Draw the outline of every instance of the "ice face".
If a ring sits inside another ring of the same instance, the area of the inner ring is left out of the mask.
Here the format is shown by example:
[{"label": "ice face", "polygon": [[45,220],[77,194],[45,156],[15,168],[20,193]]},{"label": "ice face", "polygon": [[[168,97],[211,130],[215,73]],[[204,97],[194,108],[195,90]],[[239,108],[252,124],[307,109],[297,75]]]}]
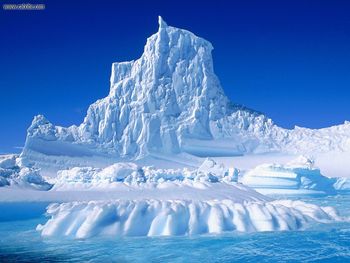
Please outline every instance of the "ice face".
[{"label": "ice face", "polygon": [[223,116],[228,101],[224,95],[217,78],[214,73],[211,54],[212,46],[209,42],[187,31],[168,26],[163,20],[159,17],[159,28],[157,33],[148,38],[143,54],[140,59],[132,62],[114,63],[112,67],[111,86],[110,92],[108,97],[92,105],[89,109],[83,124],[79,128],[81,132],[88,139],[92,137],[96,140],[106,144],[110,143],[122,156],[146,155],[149,151],[162,151],[175,154],[181,150],[181,137],[188,137],[208,139],[213,138],[209,128],[209,121]]},{"label": "ice face", "polygon": [[[184,152],[201,156],[217,156],[249,153],[282,152],[290,152],[299,154],[335,151],[350,151],[350,123],[318,130],[314,130],[297,127],[291,131],[277,126],[263,114],[229,102],[214,72],[211,52],[213,48],[209,42],[186,30],[168,26],[160,16],[158,32],[147,39],[142,56],[136,61],[113,63],[108,96],[92,104],[88,109],[87,114],[82,124],[65,128],[53,125],[41,115],[34,118],[32,125],[29,127],[25,146],[21,156],[23,164],[43,166],[50,162],[57,164],[55,157],[60,156],[76,157],[97,156],[121,157],[130,159],[144,157],[152,153],[174,154]],[[63,167],[71,167],[70,163],[62,162]]]}]

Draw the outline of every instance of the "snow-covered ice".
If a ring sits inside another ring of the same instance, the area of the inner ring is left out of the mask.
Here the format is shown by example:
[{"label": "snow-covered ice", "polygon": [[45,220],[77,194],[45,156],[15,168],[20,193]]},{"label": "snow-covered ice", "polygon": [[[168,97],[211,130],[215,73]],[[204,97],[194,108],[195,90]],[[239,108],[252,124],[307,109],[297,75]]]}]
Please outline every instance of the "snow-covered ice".
[{"label": "snow-covered ice", "polygon": [[335,190],[333,186],[334,180],[322,175],[319,169],[314,166],[314,161],[310,158],[303,156],[299,156],[298,158],[284,165],[278,164],[262,164],[244,174],[240,181],[242,183],[253,188],[258,191],[265,194],[335,194]]},{"label": "snow-covered ice", "polygon": [[76,202],[60,204],[51,204],[48,208],[47,213],[50,218],[44,225],[38,225],[37,229],[44,236],[67,236],[75,238],[87,238],[98,235],[123,236],[156,236],[177,235],[216,234],[231,231],[249,232],[254,231],[280,231],[301,229],[312,222],[327,222],[343,220],[333,208],[316,206],[299,201],[282,200],[269,202],[246,202],[242,203],[229,200],[194,201],[190,200],[171,200],[167,201],[151,200],[134,201],[130,200],[125,201],[115,200],[117,201],[91,202]]},{"label": "snow-covered ice", "polygon": [[4,156],[0,156],[0,187],[8,186],[12,186],[22,188],[31,188],[39,190],[48,190],[53,186],[45,181],[40,174],[39,169],[34,168],[22,167],[18,165],[16,160],[18,156],[14,155],[6,155]]},{"label": "snow-covered ice", "polygon": [[273,121],[261,113],[230,102],[226,96],[214,71],[211,52],[213,48],[210,43],[188,31],[169,26],[159,17],[159,27],[156,33],[147,39],[143,54],[139,59],[127,62],[113,63],[108,96],[91,104],[82,124],[66,128],[52,125],[43,115],[36,116],[28,129],[26,141],[21,157],[23,165],[44,168],[48,166],[57,170],[77,166],[86,166],[86,160],[96,163],[104,159],[109,165],[121,159],[139,159],[154,154],[176,154],[185,152],[198,156],[235,156],[244,154],[280,152],[298,154],[312,154],[334,152],[350,152],[350,121],[340,125],[317,130],[297,127],[291,130],[276,126]]},{"label": "snow-covered ice", "polygon": [[300,201],[280,200],[274,200],[261,194],[242,184],[235,182],[238,176],[238,170],[231,171],[220,164],[211,159],[207,159],[196,169],[158,169],[151,167],[141,167],[134,163],[116,163],[103,169],[90,167],[77,167],[66,170],[59,171],[53,188],[49,191],[31,191],[27,190],[19,192],[14,190],[0,191],[0,196],[2,200],[23,201],[60,201],[50,205],[47,210],[48,221],[37,228],[43,236],[67,236],[75,238],[86,238],[98,235],[135,235],[140,236],[212,234],[233,231],[241,231],[245,232],[258,231],[296,230],[302,229],[312,223],[324,223],[345,220],[332,208],[308,204]]},{"label": "snow-covered ice", "polygon": [[[302,229],[312,222],[323,223],[343,220],[334,209],[305,203],[300,201],[275,200],[253,190],[250,186],[261,192],[276,194],[333,194],[337,191],[348,191],[350,183],[348,179],[327,177],[349,176],[350,138],[350,122],[323,129],[311,129],[296,127],[290,130],[279,127],[264,114],[230,102],[226,96],[214,71],[211,53],[213,47],[210,43],[188,31],[169,26],[160,17],[158,31],[147,39],[143,54],[136,60],[112,64],[109,95],[90,105],[83,123],[65,128],[53,125],[42,115],[35,116],[28,130],[25,145],[20,156],[0,156],[0,187],[0,201],[42,201],[59,202],[49,206],[47,211],[49,218],[46,224],[37,227],[43,236],[70,236],[76,238],[85,238],[97,235],[186,235],[235,231],[265,231]],[[309,154],[315,156],[315,162],[321,169],[315,168],[313,160],[303,157],[291,162],[291,158]],[[280,164],[265,164],[267,159]]]},{"label": "snow-covered ice", "polygon": [[72,189],[76,188],[80,189],[105,188],[119,187],[120,183],[138,186],[146,184],[154,185],[156,187],[166,182],[172,182],[179,183],[183,182],[187,183],[198,182],[208,183],[223,182],[236,182],[237,180],[239,171],[235,168],[227,169],[222,165],[217,163],[213,160],[208,158],[196,169],[190,169],[186,168],[180,169],[158,169],[149,166],[141,167],[133,163],[116,163],[102,169],[90,167],[76,167],[66,170],[59,170],[55,183],[54,190],[61,189]]}]

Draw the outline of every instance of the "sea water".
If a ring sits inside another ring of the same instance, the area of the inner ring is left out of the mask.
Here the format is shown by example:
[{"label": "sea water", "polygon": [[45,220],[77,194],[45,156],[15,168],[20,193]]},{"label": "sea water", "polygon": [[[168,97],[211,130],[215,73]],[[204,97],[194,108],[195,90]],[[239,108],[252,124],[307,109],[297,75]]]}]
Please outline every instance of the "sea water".
[{"label": "sea water", "polygon": [[[38,223],[44,223],[47,219],[44,215],[46,203],[0,203],[0,262],[129,262],[277,262],[350,262],[350,223],[316,224],[302,231],[278,232],[243,233],[234,232],[221,235],[212,235],[176,237],[106,237],[102,237],[80,240],[49,238],[42,238],[35,229]],[[324,206],[335,206],[342,216],[350,216],[350,195],[313,198],[298,198],[302,200]]]}]

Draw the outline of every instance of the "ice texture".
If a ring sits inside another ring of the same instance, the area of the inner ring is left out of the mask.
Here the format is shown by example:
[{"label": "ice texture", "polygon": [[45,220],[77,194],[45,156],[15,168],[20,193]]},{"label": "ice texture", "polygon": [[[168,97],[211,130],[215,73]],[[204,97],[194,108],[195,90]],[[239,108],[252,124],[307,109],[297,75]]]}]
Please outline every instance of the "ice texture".
[{"label": "ice texture", "polygon": [[284,165],[278,164],[262,164],[244,174],[242,178],[239,181],[244,184],[251,187],[260,192],[266,194],[336,194],[335,190],[333,186],[335,180],[322,175],[320,169],[314,166],[314,162],[311,157],[299,156],[298,158]]},{"label": "ice texture", "polygon": [[[66,128],[52,125],[43,115],[36,116],[28,129],[26,141],[21,157],[23,165],[44,167],[46,165],[56,166],[62,168],[85,165],[77,159],[90,157],[106,159],[111,158],[138,159],[154,153],[165,154],[188,153],[199,156],[229,156],[250,153],[284,152],[301,154],[336,151],[350,151],[350,123],[317,130],[297,127],[290,130],[276,126],[273,121],[261,113],[230,102],[226,96],[214,71],[211,52],[213,48],[210,43],[188,31],[169,26],[159,17],[159,27],[157,32],[147,39],[142,56],[135,61],[113,63],[110,81],[110,92],[105,98],[98,100],[89,107],[84,121],[79,125]],[[58,156],[63,158],[57,162]]]},{"label": "ice texture", "polygon": [[13,186],[25,188],[33,188],[39,190],[48,190],[53,186],[45,181],[41,175],[39,169],[34,168],[22,167],[17,164],[17,157],[19,156],[13,155],[7,155],[3,156],[0,156],[0,187],[5,186]]},{"label": "ice texture", "polygon": [[80,188],[88,189],[95,188],[103,188],[120,187],[120,183],[138,186],[138,185],[147,183],[156,185],[166,182],[178,182],[178,183],[191,181],[196,182],[207,182],[211,183],[222,182],[236,182],[239,174],[239,170],[234,168],[227,169],[221,164],[216,163],[214,160],[208,158],[196,169],[190,169],[186,168],[180,169],[159,169],[149,166],[141,167],[133,163],[127,163],[119,162],[101,169],[102,168],[84,167],[76,167],[66,170],[62,170],[58,171],[56,180],[53,190],[71,188],[69,189]]},{"label": "ice texture", "polygon": [[343,220],[332,207],[323,207],[298,201],[283,200],[268,202],[237,202],[230,200],[193,201],[189,200],[176,200],[162,201],[154,200],[128,200],[77,202],[58,204],[51,204],[46,211],[50,219],[43,225],[38,225],[37,230],[41,232],[41,236],[66,236],[74,238],[87,238],[100,235],[119,236],[163,236],[208,234],[218,234],[231,231],[251,232],[256,231],[278,231],[297,230],[307,227],[309,223],[324,223]]}]

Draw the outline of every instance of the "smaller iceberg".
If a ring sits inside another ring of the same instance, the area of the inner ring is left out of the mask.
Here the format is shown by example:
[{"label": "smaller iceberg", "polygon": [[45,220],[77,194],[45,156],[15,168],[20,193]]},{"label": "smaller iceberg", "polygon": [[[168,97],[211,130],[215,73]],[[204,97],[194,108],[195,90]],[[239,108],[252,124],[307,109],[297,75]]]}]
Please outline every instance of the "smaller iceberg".
[{"label": "smaller iceberg", "polygon": [[17,155],[6,155],[4,156],[0,156],[0,187],[7,186],[13,186],[23,188],[27,188],[39,190],[48,190],[53,186],[45,181],[40,174],[40,170],[33,168],[23,167],[17,164]]},{"label": "smaller iceberg", "polygon": [[313,222],[325,223],[343,220],[332,207],[321,207],[299,201],[281,200],[268,202],[256,201],[237,202],[232,200],[211,200],[207,201],[193,200],[152,200],[123,200],[105,201],[73,202],[58,204],[51,204],[47,210],[47,215],[51,218],[43,225],[38,225],[37,230],[41,232],[42,236],[48,237],[57,236],[55,237],[65,236],[79,239],[102,235],[115,236],[168,236],[183,235],[216,234],[233,231],[247,232],[262,231],[276,231],[297,230],[306,227]]},{"label": "smaller iceberg", "polygon": [[322,175],[319,169],[314,166],[314,161],[310,158],[303,156],[299,156],[298,158],[284,165],[278,164],[262,164],[244,174],[240,180],[241,183],[253,188],[257,191],[264,194],[280,194],[293,195],[297,194],[314,195],[335,194],[336,192],[333,186],[334,181],[331,179]]}]

